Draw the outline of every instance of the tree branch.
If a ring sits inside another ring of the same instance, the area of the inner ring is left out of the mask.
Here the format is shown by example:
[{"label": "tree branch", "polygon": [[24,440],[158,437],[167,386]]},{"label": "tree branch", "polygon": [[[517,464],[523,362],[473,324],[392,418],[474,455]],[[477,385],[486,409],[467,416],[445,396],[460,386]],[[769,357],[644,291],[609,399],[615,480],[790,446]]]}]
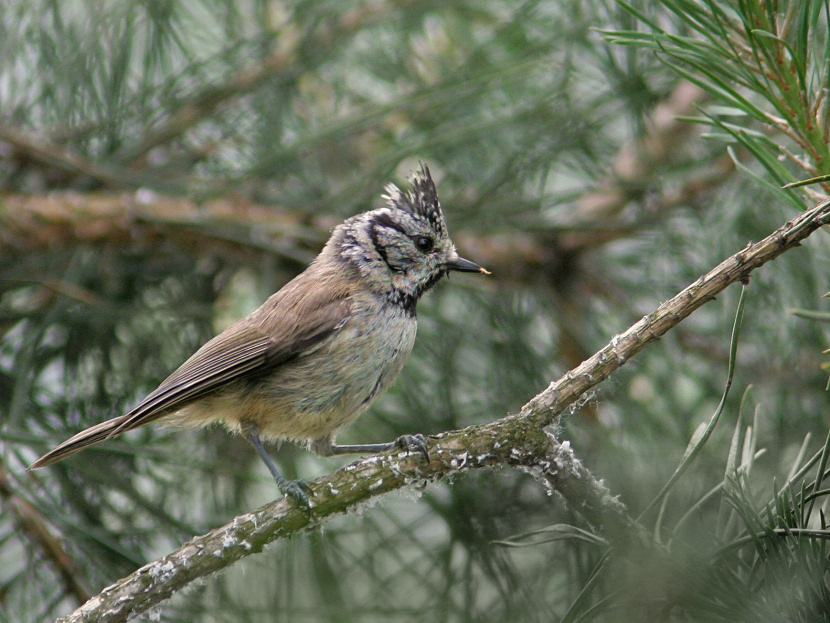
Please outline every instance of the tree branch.
[{"label": "tree branch", "polygon": [[[314,215],[307,211],[290,211],[238,198],[197,202],[189,198],[164,196],[148,191],[131,192],[54,192],[45,196],[9,195],[0,197],[0,266],[11,266],[15,257],[80,244],[100,244],[142,247],[173,241],[179,247],[198,256],[217,254],[228,260],[250,263],[253,253],[273,254],[304,264],[309,263],[322,246],[336,221],[328,216]],[[551,279],[560,264],[556,255],[578,253],[632,233],[632,228],[615,227],[603,231],[562,233],[555,231],[513,232],[482,235],[459,230],[453,237],[458,247],[494,272],[494,278],[513,284],[539,284]],[[696,180],[690,186],[690,193],[698,193],[709,184],[709,180]]]},{"label": "tree branch", "polygon": [[649,344],[655,341],[708,301],[713,299],[728,286],[738,281],[746,281],[753,270],[793,248],[815,231],[830,222],[830,198],[788,222],[760,241],[748,244],[744,249],[731,256],[619,335],[613,337],[609,344],[539,394],[524,406],[518,416],[537,427],[547,426],[555,422],[563,409],[571,405],[583,394],[601,382]]},{"label": "tree branch", "polygon": [[[624,143],[618,151],[605,178],[600,181],[597,186],[577,199],[570,217],[573,223],[596,223],[616,217],[632,199],[632,189],[641,188],[655,179],[655,171],[685,155],[686,151],[678,146],[697,134],[695,125],[680,118],[692,114],[709,96],[705,91],[685,80],[680,80],[670,95],[655,107],[646,120],[646,132],[641,136]],[[722,173],[727,176],[734,168],[731,161],[725,160],[730,166]]]},{"label": "tree branch", "polygon": [[336,222],[326,217],[309,219],[308,214],[292,213],[274,207],[255,204],[249,201],[220,199],[202,202],[139,191],[135,193],[53,193],[46,196],[11,195],[0,198],[0,260],[20,255],[80,244],[94,244],[146,246],[163,241],[174,241],[183,248],[198,254],[215,251],[249,260],[252,250],[279,255],[307,264],[326,241],[327,232]]},{"label": "tree branch", "polygon": [[492,422],[432,437],[429,442],[430,460],[426,464],[420,454],[388,453],[360,460],[312,483],[314,494],[311,508],[306,511],[281,498],[193,540],[172,553],[145,566],[101,592],[74,613],[60,620],[64,623],[124,621],[162,601],[193,580],[226,567],[278,539],[317,524],[328,516],[345,513],[371,498],[423,481],[437,481],[448,475],[482,467],[511,466],[530,473],[561,495],[601,532],[611,536],[623,534],[628,538],[649,539],[621,504],[574,456],[567,442],[559,442],[543,430],[557,421],[561,413],[631,358],[736,281],[746,281],[752,271],[789,250],[830,221],[830,199],[799,215],[759,242],[749,244],[610,341],[608,345],[532,399],[517,413]]},{"label": "tree branch", "polygon": [[92,178],[103,184],[116,188],[139,186],[147,181],[138,174],[121,169],[107,166],[92,161],[68,150],[39,136],[31,135],[11,126],[0,124],[0,142],[8,143],[17,151],[32,160],[75,176]]}]

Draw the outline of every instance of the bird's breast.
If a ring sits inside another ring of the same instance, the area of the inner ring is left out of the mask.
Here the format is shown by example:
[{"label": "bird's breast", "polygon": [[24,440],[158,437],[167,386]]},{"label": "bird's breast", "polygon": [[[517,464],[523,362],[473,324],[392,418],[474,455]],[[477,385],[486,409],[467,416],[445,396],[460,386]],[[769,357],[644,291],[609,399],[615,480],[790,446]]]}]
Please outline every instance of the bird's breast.
[{"label": "bird's breast", "polygon": [[373,401],[389,387],[401,370],[413,347],[417,327],[415,318],[400,307],[373,301],[356,305],[350,317],[339,330],[313,350],[303,354],[264,379],[261,386],[250,397],[262,405],[257,421],[263,436],[296,440],[319,439],[347,426],[371,405]]}]

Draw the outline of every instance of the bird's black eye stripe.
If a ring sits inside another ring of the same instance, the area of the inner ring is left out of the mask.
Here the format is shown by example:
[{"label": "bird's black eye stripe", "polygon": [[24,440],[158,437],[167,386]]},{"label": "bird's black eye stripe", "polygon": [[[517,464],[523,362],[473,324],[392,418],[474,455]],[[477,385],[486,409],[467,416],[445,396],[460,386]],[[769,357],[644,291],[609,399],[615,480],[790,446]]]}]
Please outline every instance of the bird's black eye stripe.
[{"label": "bird's black eye stripe", "polygon": [[378,225],[392,229],[400,233],[405,235],[406,233],[405,229],[399,224],[395,221],[387,214],[380,213],[374,216],[374,223]]},{"label": "bird's black eye stripe", "polygon": [[434,246],[434,242],[433,239],[427,236],[417,236],[414,238],[414,242],[419,251],[426,253],[432,250]]},{"label": "bird's black eye stripe", "polygon": [[[372,232],[373,240],[376,240],[377,233],[376,228],[380,226],[388,228],[398,232],[404,235],[407,235],[405,228],[394,220],[387,214],[381,213],[374,216],[372,223]],[[411,238],[417,249],[423,253],[429,253],[434,247],[434,241],[432,237],[425,235],[411,236]]]},{"label": "bird's black eye stripe", "polygon": [[382,245],[380,241],[376,223],[371,223],[369,230],[370,237],[373,246],[375,250],[387,266],[392,272],[399,272],[402,270],[398,267],[393,265],[390,261],[385,247]]}]

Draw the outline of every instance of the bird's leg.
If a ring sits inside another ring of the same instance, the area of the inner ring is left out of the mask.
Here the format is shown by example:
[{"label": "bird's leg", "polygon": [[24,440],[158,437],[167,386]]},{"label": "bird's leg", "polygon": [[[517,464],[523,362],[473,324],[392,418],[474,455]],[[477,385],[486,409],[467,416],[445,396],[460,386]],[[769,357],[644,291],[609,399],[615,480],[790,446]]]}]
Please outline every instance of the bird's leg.
[{"label": "bird's leg", "polygon": [[419,433],[414,435],[402,435],[392,442],[369,444],[334,444],[330,438],[311,442],[310,449],[318,454],[325,456],[348,454],[372,454],[392,450],[396,448],[411,452],[420,452],[428,462],[430,458],[425,437]]},{"label": "bird's leg", "polygon": [[274,463],[262,444],[257,431],[254,427],[248,427],[243,431],[246,437],[257,451],[268,468],[275,480],[279,489],[285,496],[289,496],[301,503],[304,507],[309,507],[308,495],[314,493],[308,484],[301,480],[289,480],[285,478]]}]

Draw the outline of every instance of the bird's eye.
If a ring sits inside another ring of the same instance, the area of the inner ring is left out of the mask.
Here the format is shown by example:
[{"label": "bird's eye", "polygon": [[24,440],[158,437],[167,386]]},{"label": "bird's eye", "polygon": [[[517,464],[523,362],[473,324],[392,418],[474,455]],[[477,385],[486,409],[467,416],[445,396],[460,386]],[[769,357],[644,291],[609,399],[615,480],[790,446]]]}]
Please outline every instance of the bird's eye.
[{"label": "bird's eye", "polygon": [[432,238],[425,236],[417,236],[414,240],[416,246],[421,253],[426,253],[432,250],[434,245]]}]

